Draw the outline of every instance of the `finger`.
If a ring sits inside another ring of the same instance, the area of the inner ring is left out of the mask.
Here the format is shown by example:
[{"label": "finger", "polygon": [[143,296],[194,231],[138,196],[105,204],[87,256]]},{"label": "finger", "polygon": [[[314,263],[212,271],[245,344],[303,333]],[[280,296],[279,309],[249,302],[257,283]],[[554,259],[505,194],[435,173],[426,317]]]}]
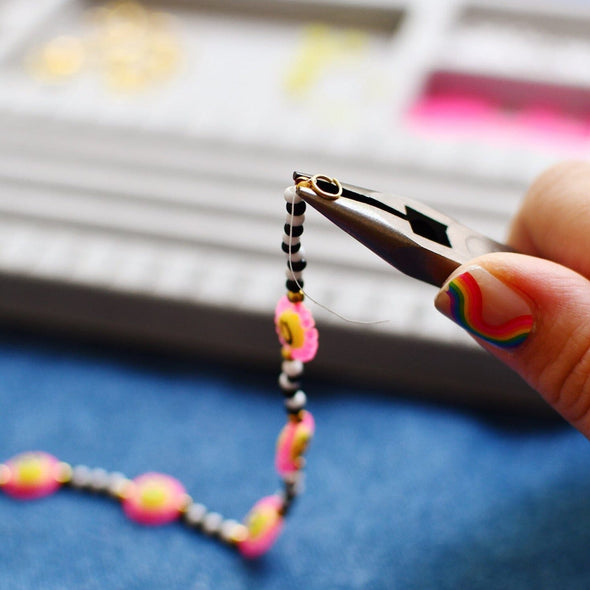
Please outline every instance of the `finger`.
[{"label": "finger", "polygon": [[533,184],[527,194],[512,224],[509,236],[509,243],[521,252],[555,261],[574,270],[590,279],[590,190],[590,164],[583,162],[566,162],[551,168],[540,176]]},{"label": "finger", "polygon": [[437,309],[472,334],[481,345],[517,372],[572,424],[590,438],[590,281],[576,272],[555,263],[535,257],[505,253],[496,253],[481,257],[456,270],[440,291],[435,302]]}]

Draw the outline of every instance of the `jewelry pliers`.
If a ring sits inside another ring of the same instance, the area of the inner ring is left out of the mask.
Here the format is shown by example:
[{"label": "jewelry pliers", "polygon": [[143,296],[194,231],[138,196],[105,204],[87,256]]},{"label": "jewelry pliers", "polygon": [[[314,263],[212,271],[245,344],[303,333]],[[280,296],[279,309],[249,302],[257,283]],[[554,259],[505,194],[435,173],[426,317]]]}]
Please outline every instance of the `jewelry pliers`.
[{"label": "jewelry pliers", "polygon": [[455,220],[422,203],[408,198],[391,195],[341,182],[328,176],[294,172],[293,177],[298,195],[307,203],[397,269],[414,278],[441,287],[452,272],[458,267],[469,260],[485,253],[514,250],[508,246],[495,241],[461,224]]}]

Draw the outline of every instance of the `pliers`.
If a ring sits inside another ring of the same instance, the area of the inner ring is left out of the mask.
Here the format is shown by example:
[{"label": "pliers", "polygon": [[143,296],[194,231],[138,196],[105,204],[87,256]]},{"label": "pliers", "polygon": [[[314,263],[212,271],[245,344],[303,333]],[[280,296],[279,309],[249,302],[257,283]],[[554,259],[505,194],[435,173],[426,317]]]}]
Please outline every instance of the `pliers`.
[{"label": "pliers", "polygon": [[327,176],[294,172],[293,177],[298,195],[307,203],[397,269],[416,279],[441,287],[452,272],[462,264],[479,255],[492,252],[506,251],[513,252],[511,248],[474,231],[451,218],[415,200],[386,194],[342,182]]}]

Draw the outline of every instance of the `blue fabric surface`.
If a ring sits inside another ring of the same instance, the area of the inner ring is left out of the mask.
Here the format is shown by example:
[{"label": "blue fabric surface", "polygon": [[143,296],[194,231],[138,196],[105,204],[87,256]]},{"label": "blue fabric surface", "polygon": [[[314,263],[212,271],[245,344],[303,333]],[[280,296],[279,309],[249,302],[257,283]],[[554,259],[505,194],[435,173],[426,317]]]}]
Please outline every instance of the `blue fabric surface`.
[{"label": "blue fabric surface", "polygon": [[[317,436],[309,453],[307,490],[293,510],[284,533],[270,554],[256,563],[243,562],[233,551],[178,524],[146,529],[127,520],[116,502],[67,489],[37,502],[18,502],[0,494],[0,587],[10,589],[116,588],[249,589],[407,589],[588,588],[590,584],[590,477],[588,441],[562,423],[485,416],[447,407],[416,404],[376,392],[309,382],[306,387],[317,423]],[[274,374],[246,373],[216,366],[80,348],[68,343],[40,343],[25,336],[0,335],[0,448],[3,458],[28,449],[44,449],[67,461],[123,471],[131,477],[148,470],[160,470],[180,478],[194,498],[225,514],[240,518],[258,498],[274,491],[278,483],[272,467],[274,441],[284,419]]]}]

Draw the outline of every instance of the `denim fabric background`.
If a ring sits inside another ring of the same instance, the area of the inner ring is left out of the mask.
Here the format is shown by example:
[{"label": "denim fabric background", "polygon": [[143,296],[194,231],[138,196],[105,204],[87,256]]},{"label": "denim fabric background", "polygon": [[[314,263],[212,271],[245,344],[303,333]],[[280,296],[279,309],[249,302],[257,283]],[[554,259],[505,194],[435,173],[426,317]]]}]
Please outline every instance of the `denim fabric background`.
[{"label": "denim fabric background", "polygon": [[[308,381],[306,385],[318,431],[309,455],[306,492],[295,507],[282,536],[270,554],[256,563],[245,563],[232,551],[177,524],[148,529],[128,521],[115,501],[67,490],[37,502],[17,502],[0,494],[0,588],[5,589],[248,589],[407,589],[590,588],[590,447],[585,439],[563,423],[489,417],[446,407],[412,403],[386,394]],[[284,419],[275,374],[245,373],[233,368],[126,354],[5,334],[0,337],[0,450],[4,459],[24,450],[44,449],[67,461],[123,471],[131,477],[148,470],[160,470],[180,478],[194,498],[229,516],[241,517],[258,498],[276,490],[278,481],[272,467],[274,441]]]}]

